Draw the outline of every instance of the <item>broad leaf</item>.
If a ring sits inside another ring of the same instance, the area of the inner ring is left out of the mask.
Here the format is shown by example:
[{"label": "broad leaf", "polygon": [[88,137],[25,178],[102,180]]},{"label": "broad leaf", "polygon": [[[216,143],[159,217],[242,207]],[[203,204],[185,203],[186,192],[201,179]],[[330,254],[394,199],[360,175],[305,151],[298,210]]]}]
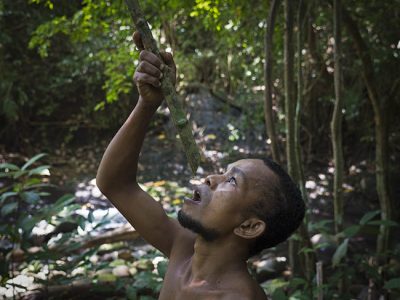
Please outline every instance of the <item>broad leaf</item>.
[{"label": "broad leaf", "polygon": [[57,200],[55,204],[54,202],[54,206],[66,206],[71,203],[75,200],[75,196],[70,194],[65,194],[67,195],[64,195]]},{"label": "broad leaf", "polygon": [[384,288],[387,289],[396,289],[400,290],[400,276],[399,278],[395,278],[391,279],[385,283]]},{"label": "broad leaf", "polygon": [[37,193],[30,191],[26,192],[21,193],[21,197],[25,202],[29,204],[33,204],[40,200],[40,196]]},{"label": "broad leaf", "polygon": [[35,225],[38,223],[41,218],[41,216],[39,215],[34,216],[36,217],[29,216],[25,217],[21,222],[20,225],[24,232],[30,233]]},{"label": "broad leaf", "polygon": [[13,212],[18,206],[18,202],[12,202],[7,204],[2,207],[1,212],[2,216],[5,216]]},{"label": "broad leaf", "polygon": [[272,300],[284,300],[288,299],[286,295],[285,294],[282,289],[276,289],[272,295]]},{"label": "broad leaf", "polygon": [[49,173],[49,171],[48,171],[50,167],[49,165],[43,165],[41,166],[40,166],[29,171],[29,176],[36,175],[48,175]]},{"label": "broad leaf", "polygon": [[350,238],[356,235],[360,231],[361,227],[360,225],[354,225],[347,228],[342,231],[343,236],[347,238]]},{"label": "broad leaf", "polygon": [[0,169],[7,169],[15,171],[19,170],[19,167],[17,165],[9,163],[1,163],[0,165]]},{"label": "broad leaf", "polygon": [[367,224],[374,225],[381,225],[389,227],[392,226],[396,226],[400,225],[396,222],[391,220],[375,220],[377,221],[372,221]]},{"label": "broad leaf", "polygon": [[25,170],[34,163],[38,160],[47,155],[48,154],[42,153],[36,155],[35,156],[28,160],[28,162],[27,162],[22,166],[21,170]]},{"label": "broad leaf", "polygon": [[377,211],[372,211],[365,214],[361,219],[359,223],[359,224],[364,225],[367,223],[380,213],[380,210],[375,210]]},{"label": "broad leaf", "polygon": [[346,255],[347,254],[348,244],[349,239],[347,237],[338,247],[334,254],[332,259],[332,263],[333,267],[337,266]]},{"label": "broad leaf", "polygon": [[0,197],[0,204],[4,202],[4,200],[5,200],[9,197],[17,195],[17,193],[15,192],[7,192],[3,193]]}]

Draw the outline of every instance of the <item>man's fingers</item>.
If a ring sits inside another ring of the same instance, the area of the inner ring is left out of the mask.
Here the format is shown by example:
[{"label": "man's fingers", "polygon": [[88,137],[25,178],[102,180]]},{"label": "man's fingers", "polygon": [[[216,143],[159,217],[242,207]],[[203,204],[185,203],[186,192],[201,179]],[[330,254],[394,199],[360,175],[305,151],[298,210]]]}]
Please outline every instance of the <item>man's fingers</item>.
[{"label": "man's fingers", "polygon": [[139,59],[142,61],[146,61],[154,66],[159,69],[161,68],[162,62],[156,55],[149,51],[145,50],[144,50],[140,52]]},{"label": "man's fingers", "polygon": [[160,87],[161,85],[159,78],[152,76],[146,73],[142,73],[138,71],[136,71],[133,79],[137,86],[141,86],[145,84],[149,84],[155,87]]},{"label": "man's fingers", "polygon": [[140,34],[138,31],[135,31],[133,35],[133,39],[136,46],[139,50],[140,51],[144,50],[144,48]]},{"label": "man's fingers", "polygon": [[175,65],[172,54],[167,52],[161,51],[160,50],[160,54],[162,58],[166,65],[168,65],[170,67],[175,68]]},{"label": "man's fingers", "polygon": [[157,68],[153,65],[146,61],[141,61],[136,70],[142,73],[146,73],[157,78],[162,78],[162,72]]}]

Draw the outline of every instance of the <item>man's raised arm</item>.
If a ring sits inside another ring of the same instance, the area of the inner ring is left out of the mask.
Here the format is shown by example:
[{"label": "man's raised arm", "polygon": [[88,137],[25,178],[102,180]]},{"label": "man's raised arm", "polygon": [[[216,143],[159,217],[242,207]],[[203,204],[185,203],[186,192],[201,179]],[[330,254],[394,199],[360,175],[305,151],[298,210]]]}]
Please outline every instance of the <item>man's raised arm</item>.
[{"label": "man's raised arm", "polygon": [[[148,126],[152,117],[163,100],[163,96],[160,87],[161,71],[165,64],[172,68],[175,77],[175,65],[170,54],[162,54],[164,62],[150,52],[143,50],[140,54],[140,62],[134,76],[134,80],[138,88],[140,96],[136,106],[124,124],[112,140],[106,150],[99,167],[96,180],[99,188],[104,194],[147,241],[169,257],[174,240],[180,228],[178,223],[167,216],[161,205],[139,187],[136,176],[139,155]],[[139,49],[143,49],[139,33],[135,32],[134,37],[135,42]]]}]

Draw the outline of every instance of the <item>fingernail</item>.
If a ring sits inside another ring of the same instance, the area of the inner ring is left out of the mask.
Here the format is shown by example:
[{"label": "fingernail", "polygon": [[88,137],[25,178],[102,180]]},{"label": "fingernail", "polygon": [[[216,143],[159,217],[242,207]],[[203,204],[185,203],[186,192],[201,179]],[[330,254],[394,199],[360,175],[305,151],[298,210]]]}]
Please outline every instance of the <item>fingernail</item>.
[{"label": "fingernail", "polygon": [[164,78],[163,77],[163,73],[160,73],[159,78],[160,79]]},{"label": "fingernail", "polygon": [[160,66],[160,70],[164,70],[165,66],[166,65],[162,64]]}]

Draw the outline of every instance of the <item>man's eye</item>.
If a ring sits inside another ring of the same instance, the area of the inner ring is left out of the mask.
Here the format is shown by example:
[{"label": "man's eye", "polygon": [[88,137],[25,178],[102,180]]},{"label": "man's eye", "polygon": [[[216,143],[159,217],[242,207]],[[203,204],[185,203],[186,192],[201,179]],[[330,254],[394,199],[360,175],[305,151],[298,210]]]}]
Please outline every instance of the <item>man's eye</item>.
[{"label": "man's eye", "polygon": [[230,177],[228,180],[229,183],[237,185],[236,184],[236,179],[234,177]]}]

